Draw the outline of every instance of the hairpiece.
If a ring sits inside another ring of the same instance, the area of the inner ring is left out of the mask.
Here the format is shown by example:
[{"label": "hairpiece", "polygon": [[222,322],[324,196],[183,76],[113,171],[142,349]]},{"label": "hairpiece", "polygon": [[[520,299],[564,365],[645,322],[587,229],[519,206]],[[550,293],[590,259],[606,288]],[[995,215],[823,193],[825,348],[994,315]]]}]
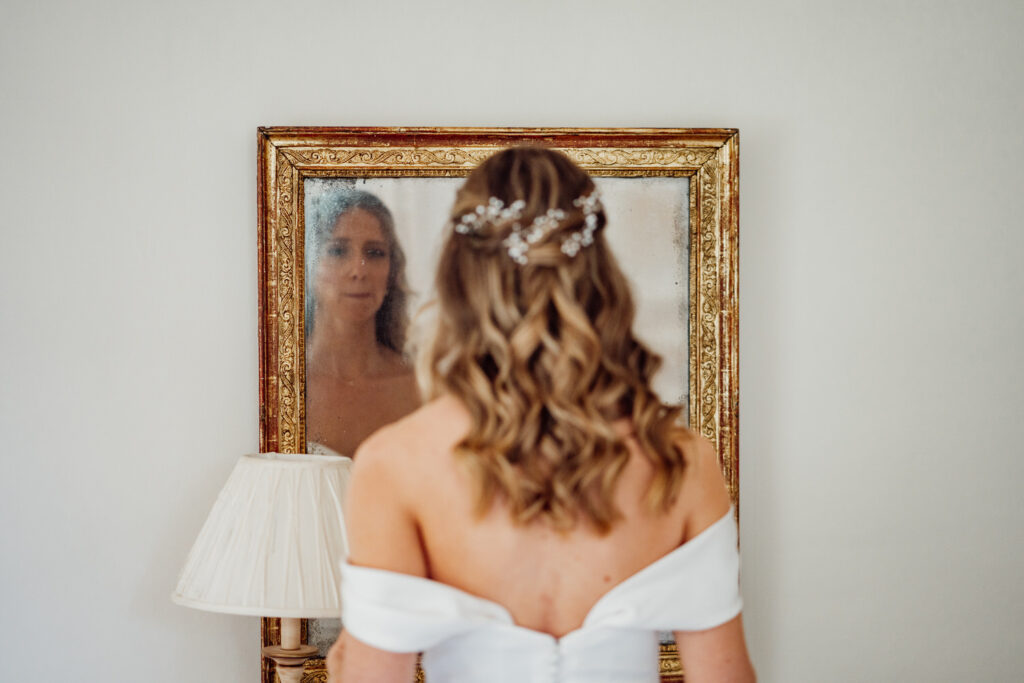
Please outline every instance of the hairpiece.
[{"label": "hairpiece", "polygon": [[526,204],[524,200],[515,200],[507,209],[501,199],[492,196],[486,205],[478,205],[474,211],[463,215],[455,227],[456,233],[467,234],[478,232],[485,224],[499,220],[515,220],[521,217]]},{"label": "hairpiece", "polygon": [[[499,220],[504,221],[513,220],[512,231],[503,242],[511,259],[522,266],[528,263],[527,253],[530,247],[558,228],[560,222],[566,218],[566,212],[554,207],[536,218],[524,229],[519,222],[526,205],[522,198],[505,207],[504,202],[496,197],[490,197],[486,205],[478,205],[474,211],[464,214],[453,227],[458,234],[471,234],[480,231],[485,225]],[[584,215],[584,228],[572,233],[561,242],[561,251],[571,258],[576,256],[582,248],[593,244],[593,237],[598,225],[598,212],[603,208],[596,186],[588,195],[577,197],[572,204],[581,209]]]}]

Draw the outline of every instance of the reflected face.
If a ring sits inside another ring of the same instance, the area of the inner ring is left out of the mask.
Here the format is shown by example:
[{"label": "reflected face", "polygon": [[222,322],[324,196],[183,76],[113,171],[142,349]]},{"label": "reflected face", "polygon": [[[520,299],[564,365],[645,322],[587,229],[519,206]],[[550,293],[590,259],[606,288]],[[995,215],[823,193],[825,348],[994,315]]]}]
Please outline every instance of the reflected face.
[{"label": "reflected face", "polygon": [[357,207],[340,216],[323,247],[316,273],[315,286],[318,309],[330,318],[352,322],[370,320],[379,309],[387,293],[391,262],[390,249],[378,219],[366,210]]}]

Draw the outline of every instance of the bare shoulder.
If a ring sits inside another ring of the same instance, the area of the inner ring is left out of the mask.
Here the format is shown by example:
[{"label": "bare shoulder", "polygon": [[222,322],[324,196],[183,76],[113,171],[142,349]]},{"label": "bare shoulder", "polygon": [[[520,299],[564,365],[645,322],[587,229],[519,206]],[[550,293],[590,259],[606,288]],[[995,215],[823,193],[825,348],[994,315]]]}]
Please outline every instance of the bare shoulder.
[{"label": "bare shoulder", "polygon": [[709,468],[720,473],[719,461],[716,448],[712,442],[694,430],[687,428],[679,427],[674,431],[675,441],[683,450],[688,466],[693,468],[692,472],[705,474]]},{"label": "bare shoulder", "polygon": [[430,402],[395,422],[378,430],[365,440],[356,451],[346,505],[350,558],[353,563],[425,577],[427,569],[426,557],[422,546],[419,513],[424,492],[435,490],[429,483],[437,478],[437,458],[445,453],[445,444],[452,442],[454,431],[459,426],[459,404],[443,398]]},{"label": "bare shoulder", "polygon": [[357,450],[355,456],[354,476],[361,469],[370,471],[377,476],[384,476],[393,480],[416,470],[416,461],[433,452],[446,451],[468,428],[469,420],[468,413],[454,397],[443,396],[429,401],[398,420],[379,429],[366,439]]},{"label": "bare shoulder", "polygon": [[709,440],[690,429],[680,428],[676,434],[676,443],[683,451],[686,462],[686,469],[680,496],[680,504],[684,506],[684,540],[695,536],[725,515],[731,506],[731,499],[725,484],[716,448]]},{"label": "bare shoulder", "polygon": [[431,423],[437,420],[452,420],[453,427],[466,428],[469,424],[469,413],[460,400],[451,395],[442,395],[425,403],[409,417],[420,422],[420,426]]},{"label": "bare shoulder", "polygon": [[[731,501],[724,479],[716,448],[709,440],[689,429],[679,429],[676,443],[682,448],[687,464],[680,500],[685,507],[684,541],[690,540],[726,515],[730,509]],[[726,622],[704,631],[675,631],[675,637],[681,661],[686,670],[687,680],[696,683],[706,681],[729,681],[735,683],[755,683],[756,677],[747,652],[741,614]]]},{"label": "bare shoulder", "polygon": [[345,514],[349,548],[349,560],[354,564],[390,570],[425,577],[426,563],[419,541],[418,526],[411,502],[414,487],[406,466],[412,459],[405,457],[394,427],[386,427],[376,432],[363,442],[356,452],[345,505]]},{"label": "bare shoulder", "polygon": [[394,425],[388,425],[373,433],[358,446],[353,456],[353,478],[372,482],[379,478],[391,479],[390,470],[396,466],[396,461],[400,459],[398,455],[398,435],[393,431]]},{"label": "bare shoulder", "polygon": [[353,457],[352,474],[347,502],[348,508],[346,515],[350,523],[373,512],[379,513],[382,506],[391,507],[401,504],[403,484],[403,459],[400,443],[392,426],[386,426],[367,437],[357,448]]},{"label": "bare shoulder", "polygon": [[423,404],[400,419],[376,432],[373,436],[372,448],[379,449],[414,445],[421,449],[435,445],[449,445],[452,440],[461,436],[469,426],[469,414],[458,400],[450,396],[441,396]]}]

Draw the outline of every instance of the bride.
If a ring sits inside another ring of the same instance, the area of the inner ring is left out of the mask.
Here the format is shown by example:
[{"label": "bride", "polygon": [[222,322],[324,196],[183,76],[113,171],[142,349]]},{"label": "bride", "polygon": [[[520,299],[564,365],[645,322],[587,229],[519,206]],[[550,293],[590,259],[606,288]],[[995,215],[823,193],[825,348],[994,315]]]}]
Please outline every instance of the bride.
[{"label": "bride", "polygon": [[658,682],[658,630],[673,630],[688,683],[754,680],[741,623],[735,524],[713,445],[677,424],[679,409],[662,403],[649,386],[661,360],[634,337],[632,295],[602,235],[607,220],[592,179],[562,154],[526,146],[499,152],[475,169],[458,193],[437,274],[438,327],[419,364],[431,399],[417,411],[372,435],[358,450],[346,509],[351,556],[343,568],[343,632],[327,657],[331,683],[411,682],[418,651],[429,683],[496,681]]},{"label": "bride", "polygon": [[378,197],[365,191],[344,187],[325,195],[318,204],[307,239],[306,308],[307,410],[308,451],[351,456],[366,435],[414,410],[419,404],[414,374],[402,355],[408,321],[404,255],[396,237],[392,214]]}]

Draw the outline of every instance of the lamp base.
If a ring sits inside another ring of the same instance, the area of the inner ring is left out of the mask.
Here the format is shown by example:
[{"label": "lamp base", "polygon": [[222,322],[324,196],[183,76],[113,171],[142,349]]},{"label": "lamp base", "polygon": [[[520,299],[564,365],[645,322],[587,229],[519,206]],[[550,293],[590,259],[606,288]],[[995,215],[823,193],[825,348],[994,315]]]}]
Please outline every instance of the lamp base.
[{"label": "lamp base", "polygon": [[315,646],[301,645],[297,648],[289,649],[278,646],[267,646],[262,649],[263,655],[270,658],[274,661],[278,680],[282,683],[301,683],[304,671],[304,664],[307,659],[318,654],[318,650]]},{"label": "lamp base", "polygon": [[304,672],[304,665],[292,666],[283,666],[278,664],[275,669],[279,683],[301,683]]},{"label": "lamp base", "polygon": [[263,656],[270,658],[275,662],[275,667],[280,683],[301,683],[305,661],[309,658],[318,654],[318,649],[314,646],[300,643],[301,627],[301,618],[281,618],[281,645],[269,645],[262,648]]},{"label": "lamp base", "polygon": [[305,660],[318,654],[318,650],[315,646],[309,645],[300,645],[296,648],[286,648],[279,646],[265,646],[262,650],[263,655],[272,659],[280,666],[302,666]]}]

